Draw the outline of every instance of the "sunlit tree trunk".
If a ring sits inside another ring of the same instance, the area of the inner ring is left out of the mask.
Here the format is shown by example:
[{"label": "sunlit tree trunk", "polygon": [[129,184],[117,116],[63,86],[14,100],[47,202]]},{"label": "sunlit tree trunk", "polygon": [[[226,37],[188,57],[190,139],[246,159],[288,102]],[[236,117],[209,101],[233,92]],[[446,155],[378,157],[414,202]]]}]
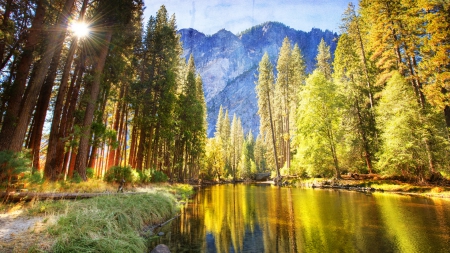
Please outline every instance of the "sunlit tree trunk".
[{"label": "sunlit tree trunk", "polygon": [[[21,54],[20,60],[17,66],[16,73],[16,77],[9,91],[10,94],[8,102],[8,106],[5,114],[0,135],[0,150],[6,150],[11,149],[10,145],[13,139],[13,136],[18,119],[21,107],[20,106],[25,89],[25,87],[29,74],[30,69],[33,59],[33,54],[38,43],[43,28],[43,24],[46,11],[46,7],[45,0],[38,0],[34,18],[26,39],[26,43]],[[23,139],[18,144],[21,149]]]},{"label": "sunlit tree trunk", "polygon": [[86,163],[88,154],[89,142],[91,130],[91,125],[93,121],[94,112],[96,107],[96,103],[100,92],[100,85],[102,74],[105,64],[108,53],[109,46],[112,36],[112,30],[104,32],[103,40],[103,44],[96,61],[95,62],[93,79],[91,88],[88,96],[88,100],[85,112],[84,120],[82,126],[82,132],[79,144],[77,157],[75,165],[75,171],[77,171],[84,181],[86,178]]},{"label": "sunlit tree trunk", "polygon": [[38,66],[37,65],[36,76],[29,82],[29,93],[23,99],[23,104],[19,116],[9,148],[14,151],[19,151],[21,150],[32,112],[36,104],[37,99],[47,73],[48,73],[48,68],[56,52],[60,52],[67,27],[68,20],[74,4],[74,0],[66,0],[65,4],[62,11],[58,17],[57,27],[56,32],[50,32],[48,35],[48,39],[43,52],[43,56]]}]

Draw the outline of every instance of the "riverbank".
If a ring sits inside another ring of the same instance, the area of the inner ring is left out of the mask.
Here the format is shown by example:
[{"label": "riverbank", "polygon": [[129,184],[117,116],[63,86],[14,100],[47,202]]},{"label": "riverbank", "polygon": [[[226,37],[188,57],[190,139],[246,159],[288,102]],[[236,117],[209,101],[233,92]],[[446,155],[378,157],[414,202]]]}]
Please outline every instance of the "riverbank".
[{"label": "riverbank", "polygon": [[440,180],[417,182],[409,181],[402,178],[390,177],[385,177],[375,174],[365,174],[361,175],[353,174],[351,175],[342,175],[342,178],[338,180],[334,179],[312,179],[291,181],[290,184],[299,187],[312,188],[346,190],[366,192],[380,192],[412,196],[450,199],[450,181],[444,177],[438,179]]},{"label": "riverbank", "polygon": [[[290,187],[310,188],[321,189],[347,190],[365,192],[380,192],[412,196],[438,198],[450,199],[450,180],[443,177],[442,176],[436,179],[419,182],[409,181],[403,178],[397,177],[384,177],[377,174],[351,174],[347,175],[342,175],[342,179],[316,178],[304,179],[292,176],[282,177],[281,182],[281,186]],[[251,180],[239,181],[243,183],[262,184],[276,184],[272,179],[261,181]],[[200,186],[208,186],[220,183],[217,182],[209,181],[201,181]],[[234,183],[231,181],[223,181],[219,184]]]},{"label": "riverbank", "polygon": [[141,188],[133,188],[133,194],[117,194],[113,193],[87,199],[77,200],[39,201],[23,202],[8,205],[2,204],[2,212],[0,216],[0,252],[127,252],[146,252],[148,239],[151,235],[151,231],[144,232],[145,228],[159,224],[175,216],[179,211],[180,201],[183,201],[193,193],[192,187],[187,185],[173,185],[164,184]]}]

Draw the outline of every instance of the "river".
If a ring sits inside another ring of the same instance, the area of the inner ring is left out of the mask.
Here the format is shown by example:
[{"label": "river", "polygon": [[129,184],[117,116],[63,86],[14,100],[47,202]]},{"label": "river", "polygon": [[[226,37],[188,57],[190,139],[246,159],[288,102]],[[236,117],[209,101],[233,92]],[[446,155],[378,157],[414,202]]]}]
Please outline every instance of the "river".
[{"label": "river", "polygon": [[358,192],[335,190],[289,188],[264,185],[228,184],[198,189],[198,191],[185,207],[180,216],[169,224],[156,231],[166,233],[153,243],[163,243],[169,246],[172,252],[383,252],[450,252],[450,201],[441,199],[422,198],[383,193],[366,194]]}]

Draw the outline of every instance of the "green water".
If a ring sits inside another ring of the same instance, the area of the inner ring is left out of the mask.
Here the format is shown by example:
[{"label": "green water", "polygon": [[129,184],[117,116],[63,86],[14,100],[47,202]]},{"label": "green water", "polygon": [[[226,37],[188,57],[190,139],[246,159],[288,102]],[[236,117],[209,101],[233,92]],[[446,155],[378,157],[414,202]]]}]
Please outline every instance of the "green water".
[{"label": "green water", "polygon": [[172,252],[450,252],[450,201],[438,199],[421,198],[382,193],[367,194],[355,192],[313,189],[281,188],[273,186],[241,185],[219,185],[201,189],[186,206],[180,217],[160,229],[166,234],[156,241],[170,246]]}]

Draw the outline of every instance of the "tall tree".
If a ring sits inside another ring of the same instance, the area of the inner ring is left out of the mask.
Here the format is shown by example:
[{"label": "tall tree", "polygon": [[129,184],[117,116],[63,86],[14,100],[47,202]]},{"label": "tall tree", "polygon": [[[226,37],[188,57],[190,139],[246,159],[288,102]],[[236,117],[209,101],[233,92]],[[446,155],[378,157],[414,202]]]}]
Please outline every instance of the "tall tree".
[{"label": "tall tree", "polygon": [[[21,102],[25,91],[26,85],[29,75],[29,73],[33,59],[33,54],[38,44],[43,28],[45,15],[47,10],[47,6],[44,0],[38,0],[36,3],[35,15],[32,22],[32,25],[26,37],[26,42],[16,67],[16,77],[8,92],[8,106],[6,110],[0,134],[0,150],[7,150],[12,148],[10,147],[19,116],[21,107]],[[22,146],[23,140],[18,145]]]},{"label": "tall tree", "polygon": [[[35,75],[30,81],[27,88],[27,94],[22,99],[21,108],[17,123],[15,126],[14,133],[9,146],[9,149],[17,152],[21,150],[32,114],[34,108],[35,108],[39,93],[43,84],[53,57],[56,52],[56,56],[54,59],[56,65],[59,60],[69,18],[71,14],[75,0],[66,0],[63,8],[58,18],[54,32],[49,32],[45,44],[42,57],[38,65],[36,66]],[[48,81],[53,83],[52,79]],[[56,67],[52,70],[56,71]],[[48,78],[54,79],[52,76]]]},{"label": "tall tree", "polygon": [[316,57],[316,62],[317,60],[316,67],[317,69],[322,72],[327,79],[331,79],[332,77],[332,61],[331,57],[330,48],[322,38],[321,41],[318,46],[318,53]]},{"label": "tall tree", "polygon": [[304,71],[305,67],[303,61],[300,49],[296,44],[292,50],[288,37],[286,37],[283,42],[279,55],[277,66],[277,76],[275,89],[275,93],[277,101],[277,108],[276,112],[278,121],[278,128],[280,132],[280,143],[283,160],[281,160],[289,171],[291,159],[291,141],[293,133],[295,133],[295,124],[291,125],[294,120],[294,114],[298,101],[297,96],[304,81]]},{"label": "tall tree", "polygon": [[449,100],[450,70],[450,60],[448,56],[450,49],[450,19],[450,2],[443,0],[420,0],[417,5],[422,8],[420,13],[424,26],[424,33],[427,35],[421,37],[422,45],[419,50],[422,58],[419,64],[419,75],[424,83],[424,92],[428,100],[437,110],[444,110],[447,127],[450,127],[450,104]]},{"label": "tall tree", "polygon": [[373,123],[374,121],[372,107],[371,92],[366,84],[366,77],[363,65],[358,54],[355,50],[356,47],[355,42],[347,33],[343,33],[340,38],[335,52],[334,67],[335,72],[333,74],[334,79],[339,91],[348,102],[342,107],[346,119],[342,125],[348,129],[345,135],[345,142],[348,146],[347,160],[350,167],[362,157],[365,162],[367,171],[372,172],[373,168],[374,153],[376,152],[376,130]]},{"label": "tall tree", "polygon": [[[429,125],[423,125],[423,120],[421,115],[416,112],[420,110],[420,105],[416,102],[416,98],[413,89],[408,85],[406,80],[398,73],[395,73],[389,80],[385,89],[382,93],[382,97],[377,112],[378,119],[382,130],[381,138],[382,142],[379,166],[385,171],[391,174],[397,174],[407,176],[416,176],[423,180],[426,172],[425,168],[429,166],[428,159],[428,153],[425,147],[426,143],[425,141],[430,138],[430,128],[437,125],[432,118],[428,118]],[[433,128],[433,133],[437,130]]]},{"label": "tall tree", "polygon": [[260,117],[260,132],[264,134],[267,133],[271,135],[272,139],[275,169],[276,169],[277,177],[278,179],[280,176],[280,169],[278,161],[277,149],[275,135],[274,118],[273,120],[274,83],[273,66],[269,59],[268,53],[265,53],[260,62],[258,70],[259,74],[257,83],[256,87],[255,87],[258,99],[258,113]]},{"label": "tall tree", "polygon": [[336,178],[340,178],[339,156],[338,144],[342,138],[340,106],[341,108],[341,98],[336,91],[336,86],[327,78],[323,72],[319,70],[315,70],[308,78],[305,86],[300,93],[301,99],[297,113],[297,125],[298,133],[295,140],[298,146],[298,152],[296,156],[297,163],[303,168],[312,176],[319,174],[329,174],[331,167]]},{"label": "tall tree", "polygon": [[[93,121],[97,102],[100,91],[100,86],[102,79],[102,74],[108,54],[110,43],[114,32],[120,32],[119,28],[123,28],[131,21],[134,10],[141,8],[141,1],[128,0],[102,1],[104,0],[98,2],[97,11],[99,19],[98,24],[102,29],[98,32],[102,42],[102,44],[97,46],[92,75],[92,81],[89,88],[89,93],[87,93],[87,103],[81,129],[82,128],[75,165],[75,171],[85,180],[87,179],[86,174],[86,169],[89,149],[89,142],[91,135],[91,125]],[[115,27],[116,31],[113,30]]]}]

